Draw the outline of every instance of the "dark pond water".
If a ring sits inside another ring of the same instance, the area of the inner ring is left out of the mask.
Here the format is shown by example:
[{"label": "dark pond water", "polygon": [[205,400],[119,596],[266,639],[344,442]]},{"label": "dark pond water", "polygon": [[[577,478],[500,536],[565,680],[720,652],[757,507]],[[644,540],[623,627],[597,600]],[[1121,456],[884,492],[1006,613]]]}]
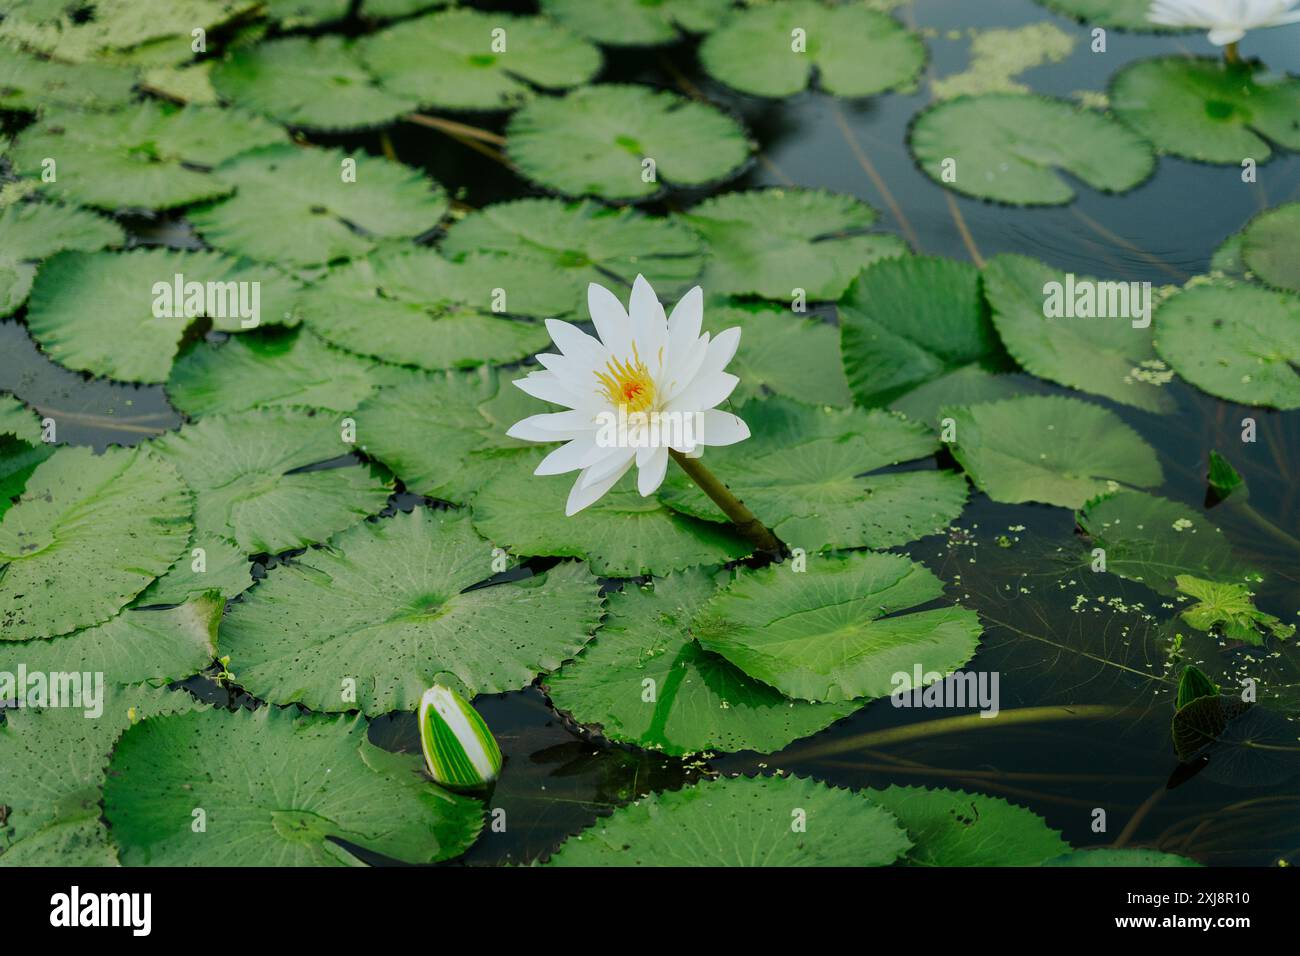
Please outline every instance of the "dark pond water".
[{"label": "dark pond water", "polygon": [[[961,713],[900,710],[877,701],[824,732],[774,755],[739,754],[687,763],[585,739],[553,712],[539,689],[480,699],[477,704],[502,743],[508,765],[490,803],[507,811],[507,832],[486,832],[464,861],[475,864],[532,860],[615,805],[654,789],[679,786],[701,771],[786,770],[856,787],[901,783],[985,791],[1028,805],[1079,847],[1122,842],[1185,853],[1211,864],[1269,864],[1300,859],[1300,755],[1282,750],[1262,761],[1179,769],[1169,736],[1172,684],[1151,642],[1167,611],[1152,592],[1109,575],[1091,581],[1062,569],[1059,549],[1077,552],[1073,516],[1066,508],[999,505],[976,493],[951,534],[923,539],[903,550],[953,584],[948,593],[980,611],[986,623],[985,643],[968,669],[999,672],[1003,720],[971,720],[957,731],[890,740],[883,732]],[[1083,187],[1075,204],[1053,209],[1009,209],[947,195],[914,167],[903,143],[908,121],[930,100],[928,86],[855,104],[812,93],[775,105],[734,96],[699,75],[690,42],[658,52],[607,52],[606,78],[703,91],[743,117],[761,146],[761,155],[735,187],[800,184],[856,195],[881,210],[881,227],[909,237],[917,251],[966,259],[1009,251],[1033,255],[1063,269],[1162,284],[1207,271],[1212,251],[1258,211],[1300,197],[1300,156],[1286,154],[1261,167],[1257,184],[1242,184],[1238,170],[1162,158],[1157,176],[1129,194],[1106,197]],[[1174,383],[1175,414],[1161,417],[1105,402],[1158,448],[1167,481],[1158,493],[1192,505],[1203,500],[1205,457],[1212,447],[1223,451],[1248,480],[1253,508],[1288,535],[1299,536],[1300,415],[1243,409]],[[968,66],[969,30],[1050,21],[1076,38],[1068,59],[1028,70],[1019,78],[1039,92],[1068,97],[1080,90],[1103,90],[1109,75],[1130,59],[1181,51],[1211,52],[1201,35],[1167,38],[1109,33],[1107,54],[1090,53],[1088,31],[1025,0],[916,0],[896,13],[927,32],[931,76],[947,76]],[[0,324],[0,386],[59,419],[60,437],[78,444],[134,443],[181,421],[160,390],[90,380],[50,364],[28,338],[20,316]],[[529,186],[486,157],[432,130],[402,125],[390,137],[400,159],[426,169],[471,207],[528,194]],[[1222,505],[1209,513],[1235,547],[1265,570],[1268,582],[1257,599],[1261,608],[1293,623],[1300,608],[1300,554]],[[1278,69],[1300,72],[1300,46],[1293,28],[1249,35],[1248,52]],[[371,735],[385,747],[418,749],[413,717],[376,720]],[[194,241],[176,222],[135,222],[140,241],[184,245]],[[1242,444],[1239,423],[1247,413],[1258,419],[1259,441]],[[337,140],[382,152],[377,136]],[[1107,833],[1092,832],[1095,808],[1106,810]],[[499,118],[470,116],[465,121],[499,130]],[[1296,745],[1296,725],[1283,723],[1282,738]],[[675,208],[696,198],[676,196],[659,208]]]}]

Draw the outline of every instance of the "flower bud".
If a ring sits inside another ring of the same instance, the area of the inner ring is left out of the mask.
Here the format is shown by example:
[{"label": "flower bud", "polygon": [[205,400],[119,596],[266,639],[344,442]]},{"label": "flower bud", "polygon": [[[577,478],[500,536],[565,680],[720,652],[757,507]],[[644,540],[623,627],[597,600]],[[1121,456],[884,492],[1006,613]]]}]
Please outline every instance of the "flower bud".
[{"label": "flower bud", "polygon": [[485,722],[475,709],[456,690],[435,684],[423,694],[418,714],[421,743],[428,772],[438,784],[453,790],[474,790],[486,787],[498,778],[503,759],[500,749]]}]

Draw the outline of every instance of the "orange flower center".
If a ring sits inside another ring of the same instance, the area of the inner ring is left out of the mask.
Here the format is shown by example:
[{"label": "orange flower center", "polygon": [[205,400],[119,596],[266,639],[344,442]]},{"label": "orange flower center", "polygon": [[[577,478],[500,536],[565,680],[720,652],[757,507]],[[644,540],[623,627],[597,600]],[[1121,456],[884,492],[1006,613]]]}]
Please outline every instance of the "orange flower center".
[{"label": "orange flower center", "polygon": [[653,408],[655,396],[654,383],[645,364],[641,361],[634,343],[632,361],[612,359],[607,363],[605,371],[595,373],[597,380],[612,404],[621,407],[628,413],[645,412]]}]

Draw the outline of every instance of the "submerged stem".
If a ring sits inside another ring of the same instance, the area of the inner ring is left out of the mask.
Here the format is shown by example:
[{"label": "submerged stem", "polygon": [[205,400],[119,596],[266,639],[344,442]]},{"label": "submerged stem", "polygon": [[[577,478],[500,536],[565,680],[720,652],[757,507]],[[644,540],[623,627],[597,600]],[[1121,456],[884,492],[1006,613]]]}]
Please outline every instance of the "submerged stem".
[{"label": "submerged stem", "polygon": [[1224,53],[1225,61],[1230,64],[1236,64],[1240,62],[1240,57],[1237,41],[1224,45]]},{"label": "submerged stem", "polygon": [[782,551],[782,545],[772,532],[697,458],[690,458],[674,450],[670,450],[670,455],[691,479],[724,513],[744,536],[760,550],[778,554]]}]

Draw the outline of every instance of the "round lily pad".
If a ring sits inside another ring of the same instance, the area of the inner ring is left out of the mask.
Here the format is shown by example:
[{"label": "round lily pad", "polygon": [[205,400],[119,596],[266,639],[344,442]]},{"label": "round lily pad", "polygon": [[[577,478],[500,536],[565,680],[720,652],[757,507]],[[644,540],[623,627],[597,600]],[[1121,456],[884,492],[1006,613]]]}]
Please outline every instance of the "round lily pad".
[{"label": "round lily pad", "polygon": [[573,32],[542,17],[517,16],[506,13],[457,9],[399,23],[361,41],[361,58],[386,90],[416,99],[421,104],[461,110],[490,110],[512,108],[533,97],[535,88],[559,91],[590,81],[601,67],[600,49]]},{"label": "round lily pad", "polygon": [[191,494],[176,469],[145,449],[110,447],[98,456],[86,447],[61,448],[35,468],[18,503],[5,512],[0,523],[0,640],[26,640],[56,636],[103,622],[115,614],[178,559],[191,531]]},{"label": "round lily pad", "polygon": [[816,190],[794,189],[769,189],[728,193],[704,201],[680,217],[702,236],[710,253],[702,284],[710,294],[755,295],[792,302],[801,289],[806,300],[837,300],[860,270],[874,260],[906,253],[906,245],[897,236],[866,233],[878,215],[874,209],[852,197]]},{"label": "round lily pad", "polygon": [[1058,169],[1103,192],[1124,192],[1143,182],[1154,171],[1154,156],[1144,140],[1109,116],[1056,99],[1022,93],[992,93],[959,97],[934,105],[915,119],[908,142],[918,164],[935,182],[965,195],[1016,205],[1061,205],[1076,197],[1072,185],[1058,173]]},{"label": "round lily pad", "polygon": [[771,305],[709,304],[705,306],[703,328],[715,336],[731,326],[742,330],[740,345],[727,369],[741,380],[731,398],[735,402],[770,393],[815,403],[840,407],[850,404],[852,400],[840,361],[839,336],[834,325]]},{"label": "round lily pad", "polygon": [[956,433],[950,450],[978,488],[995,501],[1014,504],[1031,501],[1076,508],[1094,496],[1116,488],[1119,482],[1140,487],[1156,487],[1164,478],[1153,448],[1115,414],[1095,404],[1055,395],[1019,397],[961,407],[947,407],[941,413],[952,419]]},{"label": "round lily pad", "polygon": [[1101,847],[1089,849],[1081,849],[1044,862],[1042,866],[1059,867],[1200,867],[1200,863],[1184,856],[1143,848],[1122,848]]},{"label": "round lily pad", "polygon": [[212,70],[211,82],[220,95],[235,104],[292,126],[327,131],[351,130],[385,125],[418,106],[418,98],[385,88],[363,62],[355,42],[340,36],[290,37],[235,49]]},{"label": "round lily pad", "polygon": [[786,97],[807,88],[814,73],[821,89],[841,97],[861,97],[913,84],[926,59],[923,41],[888,15],[869,8],[864,2],[832,5],[811,0],[795,1],[738,10],[702,43],[698,55],[708,74],[734,89],[765,97]]},{"label": "round lily pad", "polygon": [[1240,253],[1243,262],[1256,276],[1271,286],[1300,293],[1300,257],[1295,253],[1300,246],[1300,202],[1293,202],[1269,210],[1256,217],[1247,227],[1241,237]]},{"label": "round lily pad", "polygon": [[342,266],[306,290],[299,306],[306,324],[321,337],[342,348],[395,363],[413,364],[433,370],[517,361],[544,349],[550,339],[543,324],[526,318],[566,315],[573,304],[571,284],[540,261],[492,255],[471,255],[460,261],[450,261],[429,248],[391,247]]},{"label": "round lily pad", "polygon": [[[354,446],[344,442],[341,421],[303,409],[270,409],[209,416],[151,442],[163,459],[174,464],[195,491],[195,541],[202,546],[208,537],[234,541],[245,554],[275,553],[314,544],[382,509],[390,491],[385,483],[346,457]],[[315,467],[330,463],[340,467]]]},{"label": "round lily pad", "polygon": [[190,214],[192,224],[213,247],[286,267],[315,265],[365,255],[381,240],[411,238],[434,228],[448,211],[448,200],[442,188],[410,167],[362,154],[348,154],[340,150],[307,149],[285,146],[252,151],[217,169],[217,175],[239,189],[236,196]]},{"label": "round lily pad", "polygon": [[36,261],[63,250],[96,251],[107,246],[121,245],[126,237],[116,222],[85,209],[40,202],[20,202],[0,209],[0,316],[6,315],[18,308],[26,299],[36,272]]},{"label": "round lily pad", "polygon": [[751,146],[741,125],[715,108],[671,93],[634,85],[604,84],[581,88],[559,98],[537,98],[515,113],[507,128],[507,153],[524,176],[546,187],[571,196],[590,195],[612,200],[645,199],[660,192],[664,183],[675,186],[699,186],[721,180],[737,172],[749,157]]},{"label": "round lily pad", "polygon": [[1108,98],[1116,115],[1151,142],[1159,151],[1205,162],[1239,165],[1247,157],[1261,164],[1272,156],[1272,143],[1293,150],[1300,149],[1300,79],[1270,75],[1258,64],[1228,64],[1216,59],[1177,56],[1134,62],[1112,76]]},{"label": "round lily pad", "polygon": [[49,108],[70,107],[89,110],[109,110],[122,108],[130,102],[136,81],[136,73],[127,67],[97,63],[65,63],[37,57],[8,46],[0,46],[0,110],[21,110],[36,111]]},{"label": "round lily pad", "polygon": [[581,34],[604,44],[615,46],[650,46],[670,43],[680,38],[683,33],[705,33],[715,28],[732,5],[732,0],[605,0],[598,4],[583,0],[541,0],[542,12]]},{"label": "round lily pad", "polygon": [[628,583],[608,596],[608,614],[595,638],[576,659],[548,677],[544,684],[553,703],[581,723],[597,726],[606,738],[676,755],[708,751],[775,751],[796,739],[818,732],[857,709],[857,703],[843,702],[818,704],[788,699],[773,688],[751,678],[723,658],[698,646],[688,629],[693,615],[718,590],[713,574],[695,569],[654,580],[652,588]]},{"label": "round lily pad", "polygon": [[937,258],[904,256],[875,262],[862,271],[838,305],[844,371],[858,403],[867,406],[884,404],[913,389],[964,367],[998,365],[1003,355],[981,294],[979,270],[967,263]]},{"label": "round lily pad", "polygon": [[915,611],[943,595],[943,583],[923,566],[894,553],[853,552],[844,557],[811,557],[805,571],[795,571],[790,563],[772,565],[754,572],[743,572],[699,611],[691,630],[701,646],[722,656],[750,677],[771,685],[789,697],[815,701],[844,701],[885,697],[900,689],[898,674],[904,675],[910,689],[915,666],[925,674],[946,675],[967,663],[974,656],[982,630],[977,614],[958,605]]},{"label": "round lily pad", "polygon": [[1185,380],[1216,397],[1243,404],[1287,409],[1300,408],[1300,375],[1295,368],[1300,361],[1300,296],[1244,284],[1192,285],[1162,303],[1154,318],[1156,350]]},{"label": "round lily pad", "polygon": [[574,311],[582,314],[586,308],[589,282],[610,286],[611,277],[621,280],[629,290],[638,273],[645,276],[662,300],[674,301],[698,280],[703,264],[703,246],[695,232],[673,219],[650,217],[628,207],[615,209],[590,200],[571,202],[556,199],[528,198],[489,205],[452,224],[440,247],[445,255],[460,260],[476,252],[498,253],[545,264],[554,276],[567,278],[573,290]]},{"label": "round lily pad", "polygon": [[328,548],[308,553],[276,569],[227,615],[222,627],[221,648],[230,655],[234,678],[254,696],[277,703],[301,703],[316,711],[360,710],[371,715],[418,708],[422,693],[432,684],[454,674],[470,695],[517,690],[576,655],[598,625],[602,607],[595,578],[581,563],[563,563],[536,577],[473,588],[493,575],[493,548],[474,532],[465,513],[420,509],[361,524],[333,538]]},{"label": "round lily pad", "polygon": [[909,849],[910,841],[892,814],[872,803],[866,795],[831,787],[809,778],[760,777],[724,778],[676,791],[655,793],[621,809],[566,841],[548,860],[551,866],[780,866],[887,866]]},{"label": "round lily pad", "polygon": [[[368,741],[365,719],[327,718],[264,706],[257,710],[213,710],[150,718],[127,730],[114,751],[104,788],[104,814],[124,864],[167,866],[336,866],[362,863],[340,840],[402,862],[427,863],[458,856],[472,844],[482,826],[482,803],[443,791],[422,777],[419,756],[383,752]],[[196,807],[203,810],[206,830],[197,840],[193,828]]]},{"label": "round lily pad", "polygon": [[[237,111],[198,106],[176,107],[148,102],[114,113],[52,112],[21,134],[9,155],[18,173],[39,179],[45,191],[58,198],[111,210],[123,208],[167,209],[228,194],[237,186],[212,175],[211,168],[243,151],[284,141],[284,131],[263,119]],[[56,177],[47,182],[43,173],[50,169]]]},{"label": "round lily pad", "polygon": [[1170,28],[1154,24],[1147,18],[1152,6],[1151,0],[1035,0],[1040,4],[1059,13],[1072,17],[1086,24],[1143,32],[1170,32]]}]

